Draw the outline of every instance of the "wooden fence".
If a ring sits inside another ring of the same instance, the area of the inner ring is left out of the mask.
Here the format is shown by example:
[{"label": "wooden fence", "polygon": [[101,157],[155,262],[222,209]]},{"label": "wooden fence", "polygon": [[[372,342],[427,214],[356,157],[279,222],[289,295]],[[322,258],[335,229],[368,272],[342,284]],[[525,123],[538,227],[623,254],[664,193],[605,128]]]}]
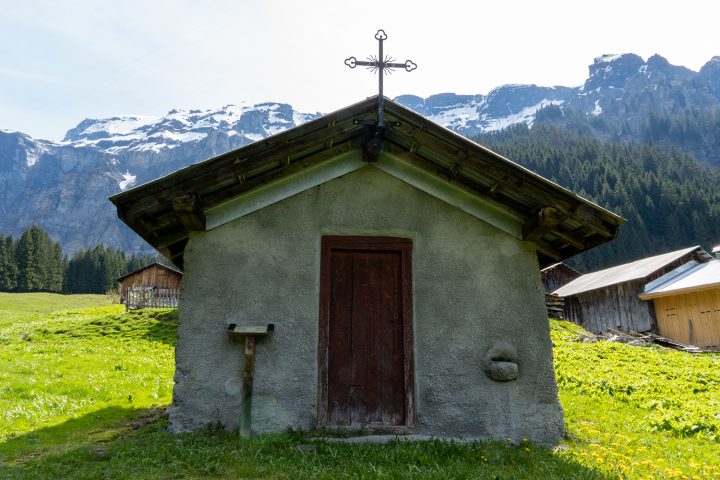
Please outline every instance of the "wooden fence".
[{"label": "wooden fence", "polygon": [[123,293],[122,298],[122,302],[126,305],[126,309],[153,308],[177,308],[180,296],[180,290],[170,289],[142,288],[131,288],[126,289]]}]

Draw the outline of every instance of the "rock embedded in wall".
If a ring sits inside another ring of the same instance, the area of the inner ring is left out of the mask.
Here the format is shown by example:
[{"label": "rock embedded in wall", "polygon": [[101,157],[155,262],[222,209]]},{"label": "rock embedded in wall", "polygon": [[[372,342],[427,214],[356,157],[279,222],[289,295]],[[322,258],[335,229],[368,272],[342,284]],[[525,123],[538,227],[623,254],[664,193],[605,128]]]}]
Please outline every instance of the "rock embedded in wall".
[{"label": "rock embedded in wall", "polygon": [[517,352],[515,347],[506,342],[496,342],[488,351],[484,359],[483,368],[489,378],[499,382],[511,381],[517,379],[519,370],[517,360]]}]

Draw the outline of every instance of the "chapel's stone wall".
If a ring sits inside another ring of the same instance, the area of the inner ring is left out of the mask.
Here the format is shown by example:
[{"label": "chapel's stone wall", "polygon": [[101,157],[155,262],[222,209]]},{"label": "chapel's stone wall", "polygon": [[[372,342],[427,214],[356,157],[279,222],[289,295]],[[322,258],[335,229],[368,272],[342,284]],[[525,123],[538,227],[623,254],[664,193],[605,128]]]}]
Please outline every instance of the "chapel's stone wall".
[{"label": "chapel's stone wall", "polygon": [[[234,429],[239,423],[239,394],[242,382],[242,343],[230,340],[225,331],[228,324],[276,324],[276,335],[258,341],[252,414],[254,432],[274,432],[292,428],[314,429],[317,415],[317,358],[320,255],[321,235],[366,235],[410,238],[413,242],[413,309],[417,434],[479,438],[525,438],[552,443],[563,434],[563,417],[557,394],[542,283],[532,245],[519,240],[375,168],[368,167],[323,184],[210,231],[192,235],[185,252],[185,274],[177,343],[174,400],[170,415],[170,430],[187,431],[211,423]],[[517,378],[509,381],[494,381],[486,371],[495,352],[509,352],[517,366]]]}]

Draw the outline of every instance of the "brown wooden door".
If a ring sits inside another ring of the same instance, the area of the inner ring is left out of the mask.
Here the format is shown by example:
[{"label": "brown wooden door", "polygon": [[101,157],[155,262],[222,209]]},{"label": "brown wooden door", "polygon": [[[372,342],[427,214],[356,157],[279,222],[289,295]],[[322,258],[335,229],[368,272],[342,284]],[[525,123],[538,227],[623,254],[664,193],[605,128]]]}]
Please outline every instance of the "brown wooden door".
[{"label": "brown wooden door", "polygon": [[323,259],[321,285],[321,326],[321,335],[325,335],[325,352],[326,368],[321,368],[321,382],[326,382],[325,399],[321,398],[321,416],[328,426],[355,426],[372,425],[388,427],[412,424],[412,387],[409,356],[410,348],[409,285],[410,241],[401,239],[354,237],[324,237],[323,242]]}]

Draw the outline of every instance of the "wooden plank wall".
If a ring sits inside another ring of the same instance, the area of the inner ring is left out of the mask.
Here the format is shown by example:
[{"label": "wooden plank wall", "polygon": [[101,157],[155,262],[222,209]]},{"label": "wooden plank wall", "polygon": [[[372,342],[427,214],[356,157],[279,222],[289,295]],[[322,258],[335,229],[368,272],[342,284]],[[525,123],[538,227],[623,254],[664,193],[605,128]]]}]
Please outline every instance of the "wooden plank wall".
[{"label": "wooden plank wall", "polygon": [[550,293],[554,291],[579,277],[581,274],[563,265],[556,266],[557,267],[541,272],[542,280],[546,293]]},{"label": "wooden plank wall", "polygon": [[640,300],[639,295],[643,292],[645,285],[691,260],[708,261],[698,257],[697,251],[693,251],[666,265],[645,278],[609,286],[605,288],[587,292],[565,298],[565,318],[582,326],[593,333],[600,333],[611,328],[624,331],[632,330],[638,332],[652,331],[658,334],[658,327],[655,317],[655,312],[650,302]]},{"label": "wooden plank wall", "polygon": [[609,329],[630,330],[641,332],[652,330],[655,324],[651,305],[639,299],[639,295],[643,290],[645,283],[644,279],[623,283],[565,298],[565,318],[582,326],[593,333],[600,333]]},{"label": "wooden plank wall", "polygon": [[708,289],[708,290],[657,298],[653,300],[660,335],[679,342],[694,345],[702,348],[713,347],[720,347],[720,288]]},{"label": "wooden plank wall", "polygon": [[[136,308],[153,307],[170,308],[177,307],[181,289],[182,275],[172,270],[154,265],[137,272],[125,278],[121,283],[121,299],[127,308]],[[152,290],[144,290],[148,288]]]},{"label": "wooden plank wall", "polygon": [[179,273],[157,266],[153,266],[139,271],[123,280],[121,286],[121,291],[125,291],[131,287],[154,287],[172,290],[180,290],[182,277]]}]

